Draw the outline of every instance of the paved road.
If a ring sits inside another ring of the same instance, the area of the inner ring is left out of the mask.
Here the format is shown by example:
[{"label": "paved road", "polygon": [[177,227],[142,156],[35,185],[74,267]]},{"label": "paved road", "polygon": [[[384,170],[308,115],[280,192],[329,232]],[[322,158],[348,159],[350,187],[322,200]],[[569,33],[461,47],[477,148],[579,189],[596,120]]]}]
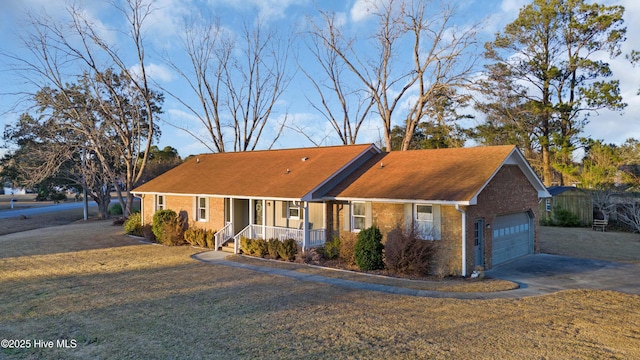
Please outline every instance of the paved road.
[{"label": "paved road", "polygon": [[[60,211],[75,209],[82,209],[83,202],[69,202],[46,206],[42,206],[26,208],[17,208],[5,210],[0,210],[0,219],[10,218],[15,217],[22,215],[29,216],[46,213]],[[89,208],[96,208],[97,204],[93,201],[89,201]]]}]

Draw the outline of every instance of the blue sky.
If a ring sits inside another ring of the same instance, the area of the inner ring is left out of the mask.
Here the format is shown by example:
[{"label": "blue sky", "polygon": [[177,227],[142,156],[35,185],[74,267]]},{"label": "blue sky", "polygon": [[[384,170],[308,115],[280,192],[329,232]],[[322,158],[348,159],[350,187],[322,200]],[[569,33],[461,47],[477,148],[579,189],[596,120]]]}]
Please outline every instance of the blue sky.
[{"label": "blue sky", "polygon": [[[243,19],[251,19],[256,12],[268,20],[267,26],[285,28],[299,27],[306,25],[308,17],[317,15],[317,7],[338,13],[351,30],[366,34],[371,25],[363,0],[242,0],[155,0],[155,10],[146,23],[147,63],[151,76],[161,85],[188,98],[193,95],[185,91],[185,83],[164,63],[162,54],[179,57],[176,35],[183,17],[206,10],[219,16],[223,25],[230,31],[238,31]],[[640,97],[636,94],[640,86],[640,68],[633,68],[622,56],[611,61],[614,77],[620,80],[622,93],[628,106],[622,115],[605,111],[592,115],[584,133],[594,138],[620,144],[628,137],[639,138]],[[308,81],[301,72],[297,71],[279,102],[273,118],[281,119],[286,112],[289,120],[305,128],[310,136],[326,145],[338,144],[338,138],[324,135],[331,134],[328,123],[309,104],[305,96],[313,97],[314,93]],[[10,1],[2,0],[0,7],[0,49],[18,54],[27,54],[18,36],[26,30],[23,20],[25,9],[44,10],[55,18],[64,18],[66,0],[34,0]],[[494,34],[516,18],[519,9],[529,1],[517,0],[477,0],[462,2],[458,12],[460,26],[473,23],[482,23],[479,44],[492,39]],[[10,94],[29,89],[10,71],[4,60],[0,58],[0,126],[14,122],[23,108],[12,109],[19,97]],[[76,1],[85,8],[88,16],[105,29],[102,34],[126,55],[126,47],[120,35],[111,30],[120,26],[107,4],[100,0]],[[623,47],[623,55],[634,49],[640,49],[640,22],[632,20],[640,19],[640,4],[635,0],[604,1],[607,4],[619,4],[625,6],[625,23],[627,27],[627,40]],[[206,152],[206,148],[185,133],[164,124],[159,147],[168,145],[177,148],[181,156]],[[198,131],[199,123],[176,101],[167,96],[162,117],[165,121],[189,127],[192,131]],[[286,130],[274,148],[312,146],[311,142],[292,130]],[[360,143],[379,141],[379,120],[374,118],[366,124],[358,138]],[[301,62],[310,73],[314,71],[313,64],[302,51],[297,57],[290,57],[290,65],[294,67]],[[295,39],[294,47],[302,48],[301,39]],[[273,132],[269,131],[264,138],[268,141]],[[480,114],[475,123],[483,120]],[[136,66],[131,56],[131,67]]]}]

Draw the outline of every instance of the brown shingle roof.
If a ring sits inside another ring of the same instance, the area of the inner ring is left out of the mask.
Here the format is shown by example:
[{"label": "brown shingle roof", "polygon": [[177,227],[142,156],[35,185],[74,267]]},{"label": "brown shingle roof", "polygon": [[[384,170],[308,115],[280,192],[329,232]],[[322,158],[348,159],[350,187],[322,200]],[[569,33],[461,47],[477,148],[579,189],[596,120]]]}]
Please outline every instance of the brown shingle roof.
[{"label": "brown shingle roof", "polygon": [[350,199],[390,199],[448,201],[470,201],[482,188],[514,150],[514,146],[500,146],[404,151],[378,154],[365,165],[327,193],[329,197]]},{"label": "brown shingle roof", "polygon": [[157,193],[225,195],[288,198],[299,199],[313,190],[351,161],[367,151],[378,151],[371,144],[360,145],[308,148],[199,155],[179,166],[133,190],[134,193]]}]

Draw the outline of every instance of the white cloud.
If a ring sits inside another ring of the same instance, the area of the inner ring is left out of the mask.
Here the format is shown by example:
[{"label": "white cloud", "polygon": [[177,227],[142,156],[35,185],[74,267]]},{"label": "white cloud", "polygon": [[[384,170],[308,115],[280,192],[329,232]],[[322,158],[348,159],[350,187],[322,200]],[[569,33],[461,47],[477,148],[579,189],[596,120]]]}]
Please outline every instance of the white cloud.
[{"label": "white cloud", "polygon": [[350,17],[353,22],[359,22],[364,21],[368,19],[373,16],[373,14],[386,7],[389,6],[389,0],[356,0],[353,5],[350,11]]},{"label": "white cloud", "polygon": [[246,0],[242,1],[234,0],[209,0],[210,3],[214,5],[221,4],[236,9],[245,11],[257,9],[259,16],[266,21],[284,19],[286,15],[287,10],[291,7],[299,5],[303,5],[312,2],[309,0]]},{"label": "white cloud", "polygon": [[[173,73],[170,69],[163,65],[159,64],[150,63],[145,65],[146,75],[151,78],[157,81],[166,82],[170,82],[175,78]],[[140,64],[135,64],[129,68],[129,70],[133,76],[141,76],[141,71]]]}]

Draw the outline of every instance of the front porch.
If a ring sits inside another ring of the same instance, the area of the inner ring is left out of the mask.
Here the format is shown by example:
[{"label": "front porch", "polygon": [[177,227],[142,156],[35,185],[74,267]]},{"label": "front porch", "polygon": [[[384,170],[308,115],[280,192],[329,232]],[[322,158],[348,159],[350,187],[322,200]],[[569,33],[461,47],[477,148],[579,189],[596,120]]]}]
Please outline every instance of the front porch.
[{"label": "front porch", "polygon": [[[225,226],[215,233],[215,250],[221,250],[222,246],[233,241],[233,253],[239,253],[240,237],[255,239],[277,239],[281,240],[294,239],[303,251],[315,247],[321,246],[326,242],[325,216],[326,208],[324,203],[318,202],[307,202],[296,200],[251,199],[224,198]],[[318,224],[322,224],[321,228],[316,228]]]}]

